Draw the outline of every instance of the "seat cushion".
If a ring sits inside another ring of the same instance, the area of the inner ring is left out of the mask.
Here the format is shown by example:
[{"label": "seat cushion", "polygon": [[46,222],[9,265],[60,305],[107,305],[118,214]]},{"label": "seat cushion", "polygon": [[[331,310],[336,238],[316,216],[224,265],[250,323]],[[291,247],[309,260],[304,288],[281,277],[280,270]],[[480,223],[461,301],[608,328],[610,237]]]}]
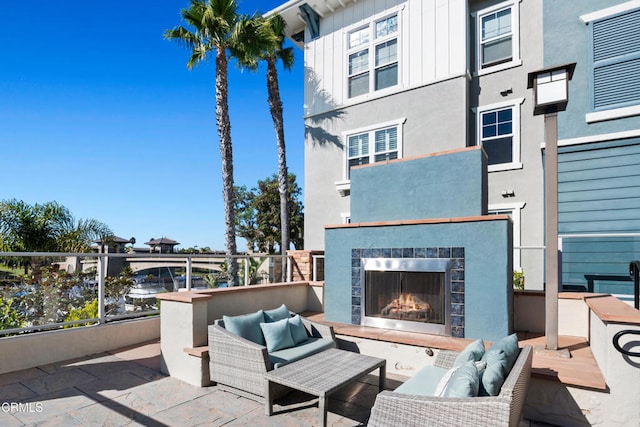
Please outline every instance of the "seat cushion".
[{"label": "seat cushion", "polygon": [[291,313],[284,303],[280,307],[273,309],[264,311],[264,322],[274,322],[291,317]]},{"label": "seat cushion", "polygon": [[467,362],[475,362],[480,361],[485,352],[485,348],[484,343],[482,339],[479,339],[466,346],[464,350],[457,356],[452,366],[457,368]]},{"label": "seat cushion", "polygon": [[230,332],[261,345],[265,345],[264,337],[260,327],[260,323],[264,322],[264,313],[262,309],[254,313],[236,316],[229,316],[223,315],[224,327]]},{"label": "seat cushion", "polygon": [[278,350],[293,347],[295,343],[290,330],[289,319],[282,319],[278,321],[267,323],[259,323],[264,336],[268,352],[272,352]]},{"label": "seat cushion", "polygon": [[269,357],[275,368],[279,367],[319,352],[335,347],[335,342],[329,338],[309,338],[305,342],[290,348],[283,349],[272,352],[269,352]]},{"label": "seat cushion", "polygon": [[448,369],[434,366],[426,366],[419,371],[411,378],[395,389],[395,392],[412,395],[429,396],[434,396],[435,394],[436,388],[441,378],[447,373]]}]

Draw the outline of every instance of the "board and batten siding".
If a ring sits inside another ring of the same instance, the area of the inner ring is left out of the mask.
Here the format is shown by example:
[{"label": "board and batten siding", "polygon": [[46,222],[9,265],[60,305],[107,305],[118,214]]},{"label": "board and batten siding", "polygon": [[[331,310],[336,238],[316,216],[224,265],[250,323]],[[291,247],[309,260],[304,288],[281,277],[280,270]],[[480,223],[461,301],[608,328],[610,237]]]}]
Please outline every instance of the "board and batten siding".
[{"label": "board and batten siding", "polygon": [[[390,93],[408,89],[463,75],[467,72],[467,2],[463,0],[440,0],[425,2],[421,0],[366,0],[348,4],[346,8],[340,8],[320,19],[320,37],[305,44],[305,116],[311,116],[349,105],[347,82],[347,34],[360,26],[397,12],[399,19],[399,83]],[[367,97],[374,98],[381,94],[372,92]],[[357,98],[357,102],[367,101],[365,96]]]},{"label": "board and batten siding", "polygon": [[[558,157],[558,208],[559,234],[622,233],[640,233],[640,137],[624,140],[612,141],[576,146],[560,147]],[[562,263],[563,285],[568,289],[583,289],[594,292],[633,295],[633,283],[628,274],[629,262],[640,259],[640,237],[616,237],[612,238],[565,238],[563,242]]]}]

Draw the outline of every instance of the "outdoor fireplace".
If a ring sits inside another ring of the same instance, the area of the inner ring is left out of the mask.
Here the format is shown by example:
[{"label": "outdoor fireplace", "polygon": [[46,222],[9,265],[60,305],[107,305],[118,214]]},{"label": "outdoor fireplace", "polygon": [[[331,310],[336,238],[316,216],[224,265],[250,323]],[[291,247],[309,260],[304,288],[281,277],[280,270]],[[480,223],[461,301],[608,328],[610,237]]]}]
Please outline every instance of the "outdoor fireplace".
[{"label": "outdoor fireplace", "polygon": [[451,259],[445,258],[362,258],[361,263],[361,283],[363,306],[361,324],[369,326],[451,336],[451,303],[450,299],[451,267]]}]

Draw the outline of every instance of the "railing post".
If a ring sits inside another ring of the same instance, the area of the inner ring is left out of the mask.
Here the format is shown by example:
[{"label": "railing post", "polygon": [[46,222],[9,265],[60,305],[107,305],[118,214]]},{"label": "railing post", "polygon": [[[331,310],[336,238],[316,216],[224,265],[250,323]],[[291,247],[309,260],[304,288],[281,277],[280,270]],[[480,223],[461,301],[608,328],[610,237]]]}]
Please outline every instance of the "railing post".
[{"label": "railing post", "polygon": [[249,267],[250,263],[249,260],[249,256],[247,255],[244,260],[244,285],[247,286],[249,285],[249,278],[250,280],[249,273]]},{"label": "railing post", "polygon": [[317,257],[316,255],[312,255],[312,281],[317,281]]},{"label": "railing post", "polygon": [[191,290],[192,282],[192,261],[191,257],[187,257],[186,260],[186,274],[185,272],[186,278],[186,290],[189,291]]},{"label": "railing post", "polygon": [[99,324],[106,324],[105,301],[105,278],[106,274],[105,267],[107,254],[102,254],[98,256],[98,314]]}]

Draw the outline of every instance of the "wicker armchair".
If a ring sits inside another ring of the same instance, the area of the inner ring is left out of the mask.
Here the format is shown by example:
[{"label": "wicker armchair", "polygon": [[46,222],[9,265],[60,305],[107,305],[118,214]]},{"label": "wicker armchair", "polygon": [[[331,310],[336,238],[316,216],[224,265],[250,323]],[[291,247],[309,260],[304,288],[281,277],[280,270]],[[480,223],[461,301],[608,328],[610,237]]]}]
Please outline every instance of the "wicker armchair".
[{"label": "wicker armchair", "polygon": [[[406,427],[431,426],[518,426],[520,421],[529,383],[532,363],[532,346],[524,346],[497,396],[462,398],[434,397],[409,395],[388,391],[384,391],[378,395],[371,411],[368,427],[377,427],[400,426]],[[451,367],[458,352],[441,351],[434,364],[447,369]]]},{"label": "wicker armchair", "polygon": [[[265,373],[272,370],[274,366],[270,359],[267,347],[243,338],[226,330],[222,319],[218,319],[208,327],[208,339],[210,362],[210,379],[221,388],[251,399],[259,401],[264,401],[266,381],[264,377]],[[320,324],[301,318],[310,338],[330,338],[335,342],[335,335],[332,327]],[[275,390],[275,398],[283,394],[286,389],[282,386],[282,390]]]}]

